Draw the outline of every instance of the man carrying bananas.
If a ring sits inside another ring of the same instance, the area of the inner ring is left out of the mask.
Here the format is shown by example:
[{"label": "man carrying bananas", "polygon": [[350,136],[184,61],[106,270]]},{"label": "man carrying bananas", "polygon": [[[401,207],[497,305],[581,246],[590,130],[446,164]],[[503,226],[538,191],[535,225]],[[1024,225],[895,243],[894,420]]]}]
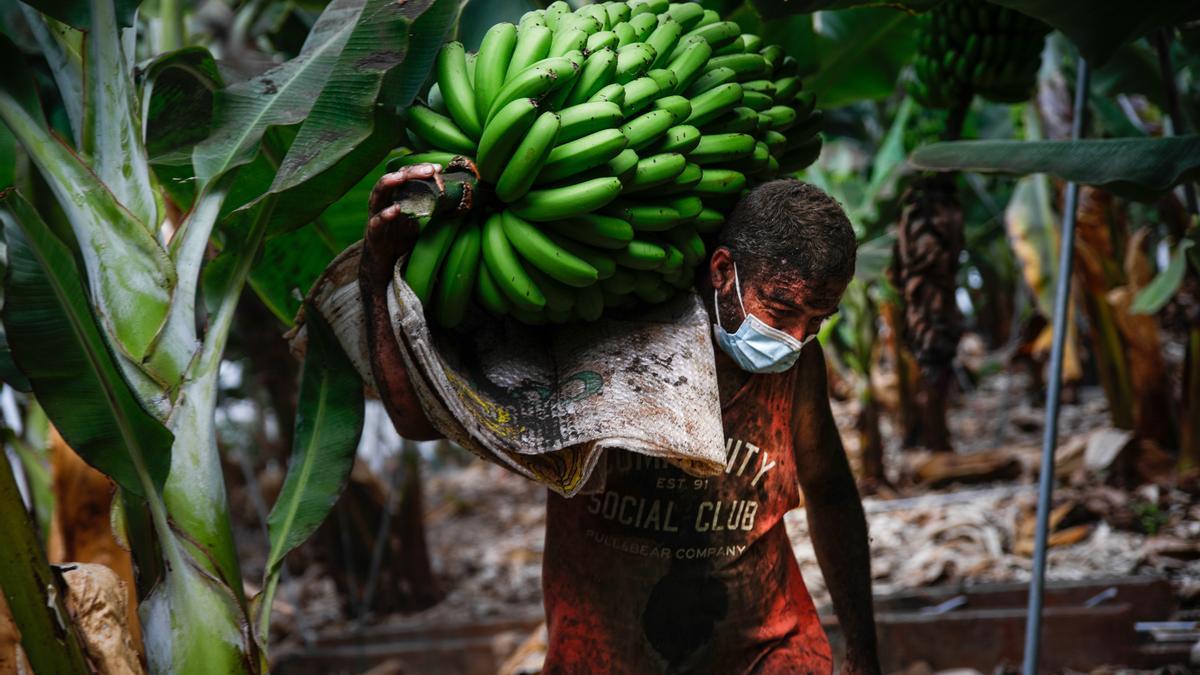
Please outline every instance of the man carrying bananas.
[{"label": "man carrying bananas", "polygon": [[[799,504],[802,488],[813,544],[845,638],[843,673],[878,673],[865,516],[828,402],[825,360],[819,343],[812,341],[823,321],[835,312],[855,267],[855,238],[845,213],[834,200],[813,186],[789,179],[764,183],[741,199],[719,234],[708,265],[700,268],[696,283],[712,317],[717,371],[727,455],[724,474],[708,478],[694,477],[662,460],[620,451],[608,452],[604,492],[566,499],[550,492],[543,569],[543,588],[549,638],[544,673],[830,673],[833,668],[831,650],[794,557],[782,517]],[[415,231],[388,200],[396,188],[410,180],[440,179],[438,165],[421,164],[383,176],[372,195],[360,283],[369,312],[381,312],[374,325],[387,327],[384,291],[398,253],[410,247]],[[369,339],[381,396],[401,435],[417,439],[437,436],[418,403],[394,340],[382,333]]]}]

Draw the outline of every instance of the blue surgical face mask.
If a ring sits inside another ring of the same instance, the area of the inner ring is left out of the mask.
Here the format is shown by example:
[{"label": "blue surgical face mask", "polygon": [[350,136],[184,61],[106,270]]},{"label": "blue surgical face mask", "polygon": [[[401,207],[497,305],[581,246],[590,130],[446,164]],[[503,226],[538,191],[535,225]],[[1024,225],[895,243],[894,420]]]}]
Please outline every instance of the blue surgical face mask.
[{"label": "blue surgical face mask", "polygon": [[815,333],[809,335],[802,341],[785,332],[766,324],[755,316],[747,314],[744,307],[737,270],[735,262],[735,287],[744,318],[743,322],[736,332],[731,334],[721,326],[717,292],[714,288],[714,310],[717,319],[712,326],[717,344],[744,370],[753,373],[779,373],[787,370],[795,364],[804,346],[815,337]]}]

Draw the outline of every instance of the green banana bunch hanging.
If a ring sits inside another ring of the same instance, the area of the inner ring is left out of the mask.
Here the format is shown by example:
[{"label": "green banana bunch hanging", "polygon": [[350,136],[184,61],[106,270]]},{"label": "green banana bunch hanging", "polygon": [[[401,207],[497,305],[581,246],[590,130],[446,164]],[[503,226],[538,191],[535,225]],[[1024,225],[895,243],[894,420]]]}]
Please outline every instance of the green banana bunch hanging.
[{"label": "green banana bunch hanging", "polygon": [[748,183],[804,168],[819,155],[822,117],[811,94],[803,91],[795,60],[697,3],[660,0],[594,3],[574,11],[563,1],[525,14],[517,25],[501,22],[487,32],[476,55],[452,41],[441,49],[431,90],[408,113],[407,132],[414,152],[392,163],[397,166],[467,157],[476,164],[482,186],[474,209],[462,219],[430,222],[423,228],[403,273],[433,319],[446,328],[461,324],[471,304],[531,324],[597,320],[607,308],[662,302],[692,285],[697,266],[706,261],[705,235],[715,232]]},{"label": "green banana bunch hanging", "polygon": [[1049,26],[1009,8],[982,0],[949,0],[920,16],[918,52],[914,62],[915,79],[910,82],[909,91],[925,107],[950,108],[968,103],[975,94],[997,103],[1015,103],[1029,99],[1035,84],[1045,38],[1050,30]]}]

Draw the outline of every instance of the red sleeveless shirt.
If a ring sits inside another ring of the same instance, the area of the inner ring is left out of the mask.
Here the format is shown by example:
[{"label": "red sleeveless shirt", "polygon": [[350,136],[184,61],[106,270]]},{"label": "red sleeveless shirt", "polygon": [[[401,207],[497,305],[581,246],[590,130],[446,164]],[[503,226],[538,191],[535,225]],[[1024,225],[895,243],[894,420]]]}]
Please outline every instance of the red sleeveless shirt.
[{"label": "red sleeveless shirt", "polygon": [[712,478],[695,478],[664,461],[622,451],[608,452],[604,492],[566,499],[549,492],[542,584],[549,636],[544,674],[573,673],[829,673],[832,669],[830,647],[800,573],[784,525],[783,515],[800,504],[790,427],[798,367],[781,374],[752,375],[722,410],[727,454],[725,473]]}]

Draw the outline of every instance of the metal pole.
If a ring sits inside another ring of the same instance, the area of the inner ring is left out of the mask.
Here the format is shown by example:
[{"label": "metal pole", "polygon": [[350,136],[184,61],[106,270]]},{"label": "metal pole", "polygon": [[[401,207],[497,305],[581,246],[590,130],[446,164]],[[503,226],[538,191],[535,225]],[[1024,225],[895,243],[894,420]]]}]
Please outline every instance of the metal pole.
[{"label": "metal pole", "polygon": [[[1037,516],[1033,565],[1028,604],[1023,675],[1036,675],[1039,658],[1048,526],[1054,477],[1054,456],[1056,445],[1065,339],[1069,320],[1068,301],[1070,291],[1078,197],[1078,185],[1072,182],[1067,185],[1062,221],[1062,235],[1054,306],[1053,339],[1050,367],[1050,380],[1047,394],[1037,508]],[[1090,72],[1086,61],[1079,56],[1073,109],[1072,140],[1078,140],[1083,136]]]}]

